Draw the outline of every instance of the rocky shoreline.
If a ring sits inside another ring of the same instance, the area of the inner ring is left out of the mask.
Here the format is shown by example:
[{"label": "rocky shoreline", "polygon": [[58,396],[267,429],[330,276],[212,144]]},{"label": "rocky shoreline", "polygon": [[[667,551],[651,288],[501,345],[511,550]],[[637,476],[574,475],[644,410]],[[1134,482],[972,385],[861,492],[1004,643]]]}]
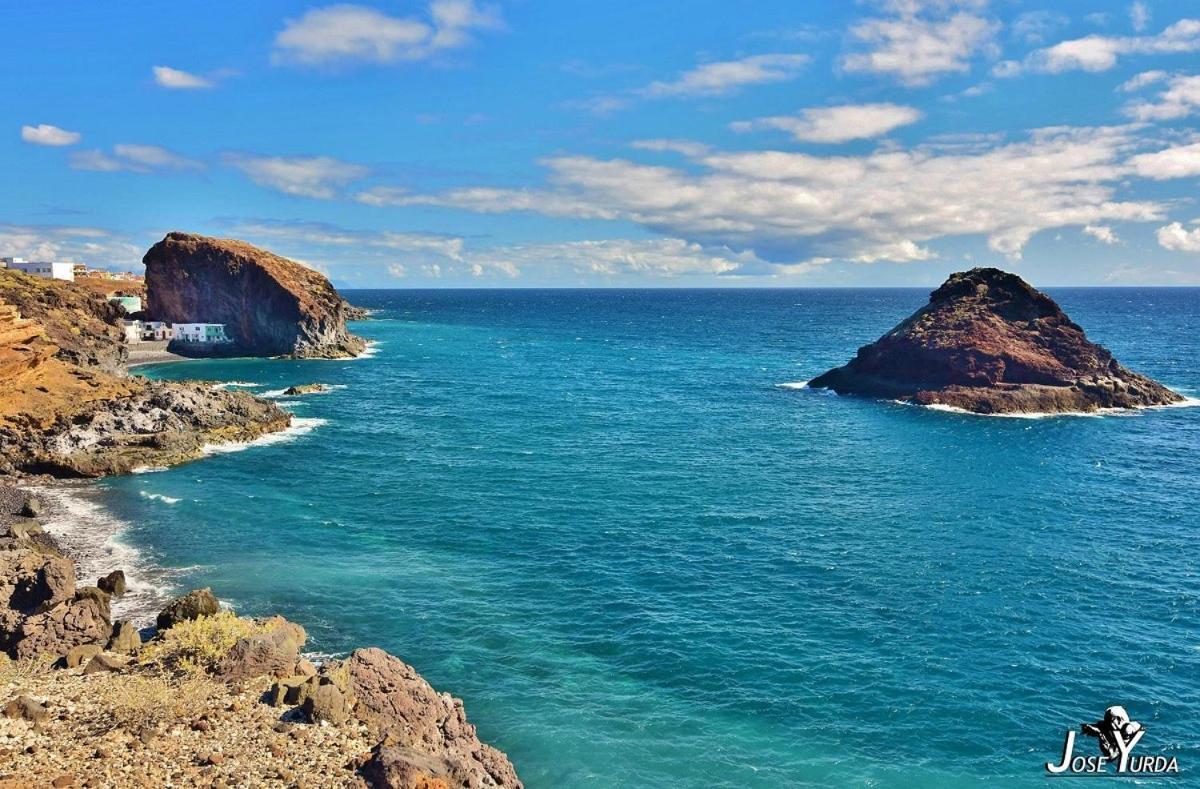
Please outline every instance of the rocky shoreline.
[{"label": "rocky shoreline", "polygon": [[[411,667],[379,649],[362,649],[317,667],[302,657],[305,629],[280,617],[249,620],[222,609],[210,590],[194,590],[161,610],[152,629],[115,616],[129,590],[122,566],[92,567],[98,578],[79,579],[79,565],[43,527],[46,504],[16,485],[45,484],[71,477],[89,479],[193,461],[217,446],[249,442],[294,427],[292,416],[274,402],[206,382],[155,381],[129,375],[119,312],[97,295],[71,285],[0,270],[0,712],[0,788],[32,786],[236,786],[521,787],[505,755],[480,741],[459,700],[436,691]],[[345,331],[345,320],[366,317],[344,301],[322,276],[245,244],[172,233],[157,250],[157,292],[163,309],[189,309],[189,296],[172,296],[170,281],[207,279],[197,290],[226,309],[251,315],[235,332],[238,352],[306,358],[344,358],[360,355],[367,343]],[[172,256],[191,255],[185,266],[173,269]],[[297,393],[320,393],[323,385],[306,385]],[[262,305],[247,305],[254,294],[262,295]]]}]

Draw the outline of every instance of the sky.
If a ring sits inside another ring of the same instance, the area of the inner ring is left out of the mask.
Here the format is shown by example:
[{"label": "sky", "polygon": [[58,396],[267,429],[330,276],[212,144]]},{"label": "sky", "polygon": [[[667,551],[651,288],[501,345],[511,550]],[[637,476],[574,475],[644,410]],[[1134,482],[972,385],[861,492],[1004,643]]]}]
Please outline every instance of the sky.
[{"label": "sky", "polygon": [[954,0],[583,2],[557,0],[396,0],[364,3],[127,1],[0,4],[0,88],[6,110],[0,129],[0,254],[140,271],[144,251],[171,229],[243,239],[316,268],[342,287],[741,287],[934,286],[951,272],[986,264],[1017,272],[1037,285],[1200,285],[1200,1]]}]

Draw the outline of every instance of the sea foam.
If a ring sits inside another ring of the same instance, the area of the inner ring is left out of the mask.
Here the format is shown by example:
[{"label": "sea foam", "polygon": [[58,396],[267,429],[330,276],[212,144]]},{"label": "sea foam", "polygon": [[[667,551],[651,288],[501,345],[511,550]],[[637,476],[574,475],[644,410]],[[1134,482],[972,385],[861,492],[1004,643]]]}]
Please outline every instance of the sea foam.
[{"label": "sea foam", "polygon": [[267,446],[289,442],[314,430],[318,427],[327,424],[327,420],[318,418],[293,418],[291,426],[283,430],[266,434],[248,442],[226,442],[207,444],[202,448],[203,455],[213,455],[239,452],[254,447]]}]

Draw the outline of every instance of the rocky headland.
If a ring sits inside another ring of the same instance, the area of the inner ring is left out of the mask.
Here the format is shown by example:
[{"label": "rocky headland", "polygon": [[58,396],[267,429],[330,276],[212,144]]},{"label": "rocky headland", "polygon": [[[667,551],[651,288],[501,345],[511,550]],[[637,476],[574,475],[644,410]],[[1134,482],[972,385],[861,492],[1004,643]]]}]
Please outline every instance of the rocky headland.
[{"label": "rocky headland", "polygon": [[[365,340],[349,333],[344,322],[363,317],[362,311],[347,305],[325,276],[298,263],[240,241],[173,232],[152,247],[144,257],[147,298],[146,311],[153,319],[175,323],[202,322],[223,324],[232,344],[204,349],[206,355],[286,356],[300,358],[348,358],[358,356],[366,348]],[[180,346],[181,354],[194,350]]]},{"label": "rocky headland", "polygon": [[[379,649],[361,649],[316,667],[302,656],[305,629],[280,617],[247,619],[221,608],[210,590],[195,590],[166,606],[151,629],[113,617],[113,600],[127,592],[123,568],[113,567],[97,579],[78,579],[78,565],[41,526],[46,506],[13,483],[68,477],[94,477],[180,463],[202,456],[208,444],[244,442],[289,426],[292,417],[273,402],[203,382],[152,381],[128,374],[120,311],[88,289],[0,269],[0,789],[31,786],[328,786],[520,788],[521,784],[505,755],[480,741],[459,700],[434,690],[413,668]],[[256,314],[242,323],[263,353],[324,357],[357,354],[364,341],[345,332],[345,314],[356,315],[323,278],[306,297],[306,275],[253,260],[270,254],[243,245],[174,233],[156,247],[160,273],[172,271],[190,288],[232,311],[239,302]],[[208,261],[195,269],[167,262],[182,249]],[[169,276],[156,281],[160,303],[171,303]],[[230,277],[211,273],[207,256],[219,257]],[[264,292],[263,303],[238,301]],[[225,316],[205,314],[197,320],[218,321]],[[306,385],[304,392],[324,391],[322,385]]]},{"label": "rocky headland", "polygon": [[1082,328],[1075,324],[1052,299],[1017,276],[994,268],[978,268],[952,275],[931,295],[928,303],[875,342],[861,348],[853,360],[810,381],[808,387],[832,389],[838,393],[891,398],[924,405],[942,405],[985,414],[1060,413],[1169,405],[1185,399],[1154,380],[1124,368],[1105,348],[1088,340]]}]

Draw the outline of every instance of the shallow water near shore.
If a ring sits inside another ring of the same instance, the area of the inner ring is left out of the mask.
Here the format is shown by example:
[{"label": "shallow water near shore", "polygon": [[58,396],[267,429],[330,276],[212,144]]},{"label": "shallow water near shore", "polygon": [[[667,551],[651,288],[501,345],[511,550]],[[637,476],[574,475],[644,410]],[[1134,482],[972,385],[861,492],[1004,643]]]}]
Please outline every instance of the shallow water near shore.
[{"label": "shallow water near shore", "polygon": [[[118,539],[167,587],[210,586],[245,614],[279,612],[306,625],[319,653],[375,644],[402,656],[437,687],[462,697],[482,738],[507,752],[529,787],[620,786],[1035,786],[1061,754],[1063,733],[1121,703],[1148,729],[1139,751],[1177,756],[1185,775],[1200,769],[1200,473],[1200,408],[1174,408],[1092,418],[988,419],[792,387],[844,361],[927,300],[920,290],[739,291],[359,291],[346,296],[377,314],[355,330],[377,341],[372,358],[349,361],[220,360],[139,369],[157,377],[215,379],[264,394],[311,381],[337,386],[325,395],[283,398],[308,429],[173,469],[103,481],[93,494],[107,516],[129,526]],[[1200,290],[1052,290],[1070,316],[1127,365],[1193,397],[1200,393]]]}]

